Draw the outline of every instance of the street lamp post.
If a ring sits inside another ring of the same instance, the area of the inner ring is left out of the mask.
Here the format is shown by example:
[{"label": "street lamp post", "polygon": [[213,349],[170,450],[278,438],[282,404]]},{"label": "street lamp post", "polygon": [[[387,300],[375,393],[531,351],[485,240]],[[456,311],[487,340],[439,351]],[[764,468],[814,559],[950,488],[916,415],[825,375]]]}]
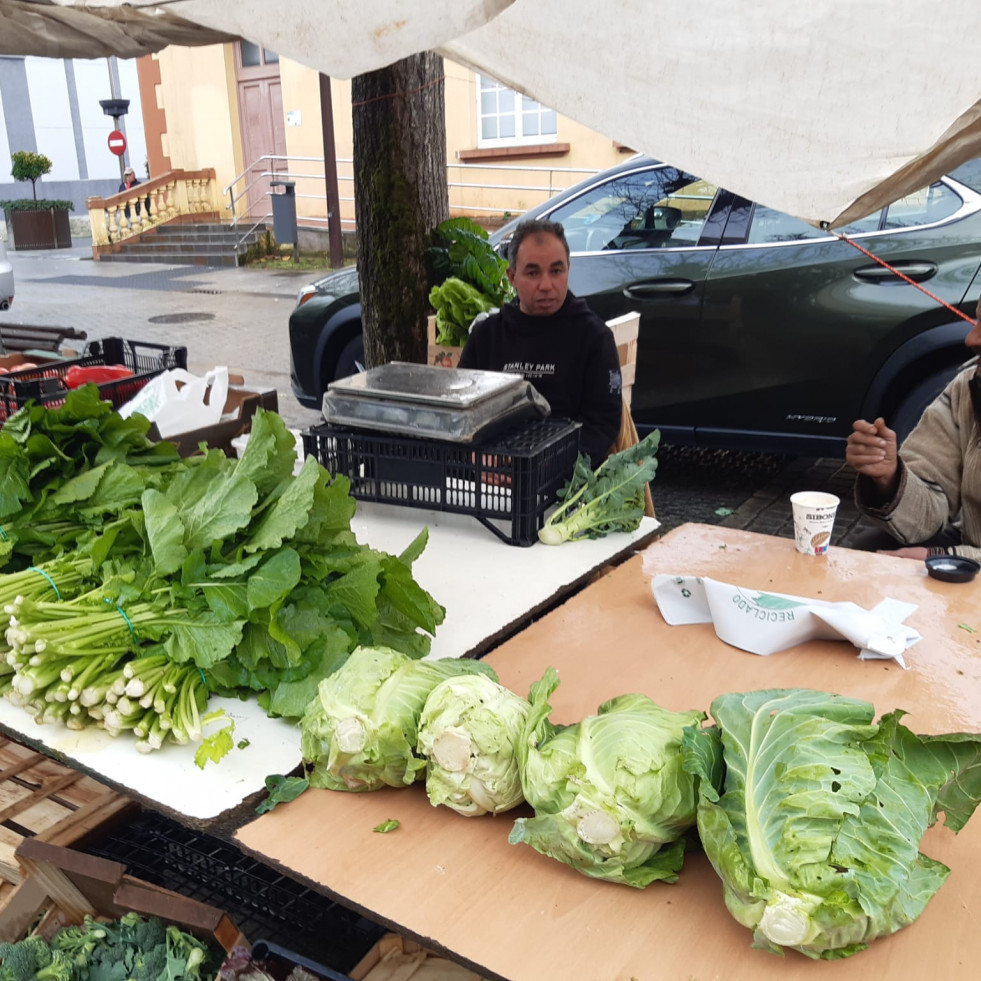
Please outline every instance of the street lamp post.
[{"label": "street lamp post", "polygon": [[[114,122],[114,130],[119,130],[120,126],[119,119],[127,113],[130,100],[126,99],[112,98],[98,101],[104,113],[112,118]],[[121,153],[119,157],[120,181],[122,182],[124,176],[125,166],[124,157]]]}]

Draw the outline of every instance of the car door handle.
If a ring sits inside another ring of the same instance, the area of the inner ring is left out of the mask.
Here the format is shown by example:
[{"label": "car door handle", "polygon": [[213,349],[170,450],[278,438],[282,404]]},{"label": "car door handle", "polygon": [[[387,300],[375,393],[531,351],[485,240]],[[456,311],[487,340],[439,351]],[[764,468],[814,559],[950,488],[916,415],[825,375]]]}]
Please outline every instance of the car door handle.
[{"label": "car door handle", "polygon": [[[892,264],[892,268],[915,281],[920,282],[930,279],[937,271],[937,265],[931,262],[919,261],[901,261]],[[871,283],[892,282],[898,283],[903,281],[891,270],[879,265],[870,265],[854,270],[855,278]]]},{"label": "car door handle", "polygon": [[627,298],[642,299],[666,294],[675,295],[681,295],[692,290],[695,285],[693,281],[685,279],[666,279],[632,284],[624,288],[623,293]]}]

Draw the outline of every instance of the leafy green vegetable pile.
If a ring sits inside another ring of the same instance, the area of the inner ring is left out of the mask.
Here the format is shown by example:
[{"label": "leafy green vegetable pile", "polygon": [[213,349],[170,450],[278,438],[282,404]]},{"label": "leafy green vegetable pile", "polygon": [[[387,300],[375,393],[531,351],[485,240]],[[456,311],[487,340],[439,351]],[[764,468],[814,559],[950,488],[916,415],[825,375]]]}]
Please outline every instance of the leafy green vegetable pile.
[{"label": "leafy green vegetable pile", "polygon": [[488,664],[468,659],[413,660],[398,651],[384,647],[358,647],[341,668],[320,682],[318,694],[309,704],[301,722],[301,748],[311,786],[337,790],[368,791],[385,786],[404,787],[423,777],[426,763],[416,752],[419,719],[430,692],[443,680],[457,675],[482,674],[497,678]]},{"label": "leafy green vegetable pile", "polygon": [[[682,767],[681,745],[684,728],[702,723],[706,715],[697,711],[677,713],[663,709],[643,694],[626,694],[603,703],[595,714],[574,725],[558,726],[549,721],[551,709],[548,699],[559,683],[556,671],[550,667],[544,678],[531,685],[531,711],[517,750],[525,799],[535,808],[535,818],[518,818],[508,840],[513,844],[524,843],[593,877],[644,887],[655,880],[676,881],[682,864],[685,845],[683,833],[695,824],[697,778]],[[703,777],[718,782],[720,766]]]},{"label": "leafy green vegetable pile", "polygon": [[[946,826],[956,832],[966,824],[981,799],[981,734],[917,735],[901,724],[901,710],[875,720],[871,703],[804,688],[723,694],[711,704],[712,725],[703,711],[670,712],[642,694],[625,694],[602,703],[596,714],[569,725],[552,724],[549,699],[559,683],[554,667],[531,686],[528,703],[501,687],[492,673],[453,676],[434,684],[420,675],[397,678],[422,666],[391,651],[354,652],[343,670],[321,683],[321,698],[304,719],[304,752],[315,786],[347,791],[411,785],[426,768],[429,799],[467,816],[499,812],[524,800],[534,808],[534,817],[517,817],[509,836],[589,876],[638,887],[677,880],[692,828],[722,881],[725,904],[739,922],[754,931],[754,945],[779,954],[788,947],[816,959],[845,958],[916,920],[950,871],[918,851],[923,834],[944,812]],[[508,783],[514,767],[520,780],[520,796]]]},{"label": "leafy green vegetable pile", "polygon": [[346,478],[334,478],[312,457],[294,477],[295,441],[278,414],[261,411],[254,417],[251,437],[240,459],[228,459],[218,450],[181,460],[172,444],[149,442],[145,418],[121,419],[90,385],[69,393],[63,408],[24,407],[0,430],[0,559],[10,571],[0,577],[7,641],[0,673],[0,693],[33,711],[38,722],[61,721],[74,728],[95,724],[114,734],[131,729],[141,750],[201,738],[201,716],[209,693],[240,695],[255,693],[268,714],[299,718],[320,684],[359,644],[390,644],[414,657],[422,657],[445,611],[412,578],[411,564],[427,544],[425,531],[398,557],[358,544],[349,526],[355,507]]},{"label": "leafy green vegetable pile", "polygon": [[426,251],[425,257],[431,273],[433,285],[430,295],[430,302],[436,312],[436,341],[440,344],[458,346],[466,342],[471,324],[476,315],[500,307],[514,295],[507,274],[507,261],[498,255],[489,242],[487,232],[470,218],[458,217],[442,222],[435,230],[437,244]]},{"label": "leafy green vegetable pile", "polygon": [[[981,736],[972,734],[916,735],[900,723],[902,711],[891,712],[875,723],[872,704],[818,691],[791,689],[721,695],[710,706],[723,741],[726,773],[722,794],[708,778],[699,783],[698,830],[705,851],[722,880],[725,903],[736,920],[754,931],[754,945],[779,953],[790,947],[812,958],[836,959],[862,951],[874,938],[888,935],[913,922],[942,884],[950,869],[918,852],[921,837],[943,811],[947,827],[956,832],[966,824],[981,798]],[[715,738],[710,731],[691,729],[686,734],[685,767],[705,778],[706,741]]]},{"label": "leafy green vegetable pile", "polygon": [[659,445],[660,432],[655,430],[633,446],[610,456],[593,471],[587,457],[580,455],[577,459],[572,478],[557,492],[561,505],[549,515],[539,532],[538,538],[545,544],[556,545],[581,539],[602,537],[612,532],[633,531],[639,527],[644,514],[646,485],[654,479],[657,467],[656,453]]},{"label": "leafy green vegetable pile", "polygon": [[426,790],[433,805],[443,804],[465,816],[502,813],[524,801],[516,746],[525,725],[530,707],[527,701],[484,674],[448,678],[433,689],[426,700],[419,724],[417,750],[426,760]]},{"label": "leafy green vegetable pile", "polygon": [[0,943],[0,977],[5,981],[152,981],[205,981],[214,977],[221,963],[221,952],[172,924],[168,925],[156,917],[144,918],[132,911],[113,921],[103,923],[86,914],[83,924],[61,928],[52,938],[50,944],[39,936],[32,935],[16,943]]}]

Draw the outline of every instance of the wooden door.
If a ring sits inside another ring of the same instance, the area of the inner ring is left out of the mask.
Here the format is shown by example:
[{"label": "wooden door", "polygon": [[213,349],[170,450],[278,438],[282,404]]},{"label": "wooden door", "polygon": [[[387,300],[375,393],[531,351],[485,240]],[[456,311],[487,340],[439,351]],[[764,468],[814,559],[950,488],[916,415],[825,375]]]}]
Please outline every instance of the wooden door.
[{"label": "wooden door", "polygon": [[[236,47],[236,68],[243,151],[246,165],[250,166],[248,202],[249,214],[254,218],[260,218],[271,212],[269,178],[261,178],[261,173],[269,171],[278,173],[287,172],[285,128],[278,55],[249,42],[237,42]],[[262,160],[266,155],[272,155],[284,159]]]}]

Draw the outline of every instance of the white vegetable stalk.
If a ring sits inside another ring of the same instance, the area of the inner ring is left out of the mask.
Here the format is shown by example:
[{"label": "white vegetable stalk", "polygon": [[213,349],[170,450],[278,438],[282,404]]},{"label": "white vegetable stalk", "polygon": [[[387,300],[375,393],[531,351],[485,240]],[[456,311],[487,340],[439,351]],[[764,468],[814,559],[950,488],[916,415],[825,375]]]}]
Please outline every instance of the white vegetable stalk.
[{"label": "white vegetable stalk", "polygon": [[440,767],[451,772],[465,772],[471,764],[472,751],[470,735],[464,731],[457,729],[447,729],[437,735],[433,741],[433,757]]},{"label": "white vegetable stalk", "polygon": [[759,930],[769,941],[782,946],[797,946],[807,941],[811,930],[810,907],[803,899],[778,892],[775,899],[769,903],[764,911],[759,924]]},{"label": "white vegetable stalk", "polygon": [[577,825],[577,832],[581,840],[592,845],[609,845],[619,837],[621,832],[620,826],[614,818],[605,811],[596,809],[588,812],[581,816]]},{"label": "white vegetable stalk", "polygon": [[335,744],[340,752],[347,754],[359,753],[363,750],[367,742],[367,734],[366,729],[362,721],[355,717],[348,717],[338,721],[334,732]]}]

